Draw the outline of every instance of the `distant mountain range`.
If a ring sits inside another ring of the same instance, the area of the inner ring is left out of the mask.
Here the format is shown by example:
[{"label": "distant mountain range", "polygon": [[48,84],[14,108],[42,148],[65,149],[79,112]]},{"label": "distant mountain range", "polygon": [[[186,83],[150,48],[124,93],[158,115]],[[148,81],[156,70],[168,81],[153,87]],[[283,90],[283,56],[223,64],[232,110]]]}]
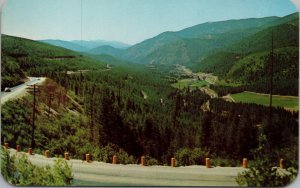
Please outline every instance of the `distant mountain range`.
[{"label": "distant mountain range", "polygon": [[89,48],[85,47],[69,41],[58,40],[54,40],[51,39],[47,40],[41,40],[39,41],[45,43],[50,44],[56,46],[61,47],[74,51],[80,52],[84,52],[89,51]]},{"label": "distant mountain range", "polygon": [[[119,42],[97,41],[66,41],[52,40],[42,41],[54,45],[59,46],[76,51],[88,53],[94,55],[108,55],[124,61],[142,64],[154,63],[159,64],[179,64],[187,66],[196,71],[212,71],[222,76],[225,70],[229,71],[231,67],[238,59],[237,57],[245,57],[254,53],[263,52],[270,49],[272,31],[274,34],[274,41],[275,48],[293,47],[297,47],[299,43],[298,32],[299,34],[299,14],[295,13],[284,17],[276,17],[254,18],[235,20],[231,20],[216,22],[208,22],[191,27],[175,32],[164,32],[157,36],[132,46],[127,45]],[[220,69],[225,67],[227,68],[223,70]]]},{"label": "distant mountain range", "polygon": [[109,46],[120,49],[125,49],[129,47],[130,47],[130,45],[122,42],[116,41],[109,41],[101,40],[87,41],[81,40],[83,41],[79,40],[73,40],[75,41],[70,41],[76,44],[81,45],[87,48],[91,49],[96,48],[102,46]]},{"label": "distant mountain range", "polygon": [[180,64],[192,67],[199,67],[199,62],[218,52],[223,51],[245,53],[250,53],[254,49],[257,51],[264,50],[270,46],[266,42],[269,38],[271,30],[270,28],[275,27],[280,30],[278,34],[281,38],[287,38],[287,40],[281,39],[281,42],[286,42],[288,47],[291,40],[286,36],[285,27],[289,28],[291,32],[296,32],[295,27],[289,25],[289,23],[298,21],[299,17],[298,12],[284,17],[277,17],[255,18],[235,20],[230,20],[218,22],[209,22],[201,24],[175,32],[165,32],[157,36],[132,46],[119,42],[97,40],[99,41],[72,41],[50,40],[44,40],[44,42],[76,51],[89,53],[95,55],[101,55],[106,54],[117,58],[136,63],[146,64],[152,62],[160,64]]},{"label": "distant mountain range", "polygon": [[[284,17],[272,17],[251,19],[233,20],[218,22],[211,22],[198,25],[176,32],[165,32],[157,36],[130,47],[120,43],[97,41],[72,41],[50,40],[39,42],[16,37],[2,36],[2,53],[6,61],[12,63],[17,67],[17,61],[25,59],[22,57],[46,57],[45,62],[50,61],[47,59],[66,59],[64,63],[69,59],[71,66],[73,61],[76,57],[81,67],[86,62],[92,62],[97,64],[97,61],[114,64],[126,64],[133,63],[144,64],[171,65],[178,64],[185,65],[193,71],[212,72],[227,83],[252,84],[260,83],[261,86],[265,86],[266,65],[272,46],[272,35],[274,40],[274,49],[278,63],[275,67],[274,80],[278,85],[282,86],[277,93],[283,93],[282,91],[294,91],[290,93],[285,93],[295,95],[298,91],[299,44],[299,14],[295,13]],[[7,83],[11,83],[15,77],[22,77],[26,74],[16,75],[19,71],[15,68],[12,75],[6,79]],[[96,62],[91,61],[92,57]],[[42,61],[36,60],[35,63]],[[78,51],[82,53],[72,52]],[[8,67],[11,65],[6,63]],[[6,70],[5,66],[2,70]],[[81,57],[84,59],[83,63]],[[28,65],[21,65],[25,67]]]},{"label": "distant mountain range", "polygon": [[76,40],[70,41],[58,40],[49,39],[45,40],[40,40],[40,42],[42,42],[47,43],[52,45],[62,47],[71,50],[79,52],[84,52],[95,51],[94,48],[98,48],[104,46],[109,46],[116,49],[125,49],[131,46],[129,45],[121,42],[115,41],[110,41],[98,40],[92,41]]},{"label": "distant mountain range", "polygon": [[[256,34],[265,30],[266,33],[270,33],[270,28],[273,26],[277,26],[283,30],[286,26],[284,24],[291,22],[297,22],[299,18],[298,13],[293,14],[282,18],[278,17],[271,17],[251,19],[232,20],[217,22],[210,22],[198,25],[176,32],[165,32],[153,38],[144,41],[125,50],[120,57],[127,60],[137,63],[149,63],[153,61],[162,64],[180,64],[189,66],[199,62],[209,56],[219,51],[222,51],[228,48],[232,48],[232,51],[243,46],[244,41],[251,45],[259,45],[261,40],[266,41],[271,39],[262,37],[256,39]],[[282,31],[277,35],[286,34]],[[260,50],[267,48],[265,46],[259,49]],[[250,48],[255,48],[258,46],[253,46]],[[290,41],[286,35],[288,41]]]},{"label": "distant mountain range", "polygon": [[124,49],[121,49],[113,47],[108,45],[103,45],[105,46],[100,46],[92,49],[87,52],[94,55],[100,55],[104,54],[118,57],[121,55]]}]

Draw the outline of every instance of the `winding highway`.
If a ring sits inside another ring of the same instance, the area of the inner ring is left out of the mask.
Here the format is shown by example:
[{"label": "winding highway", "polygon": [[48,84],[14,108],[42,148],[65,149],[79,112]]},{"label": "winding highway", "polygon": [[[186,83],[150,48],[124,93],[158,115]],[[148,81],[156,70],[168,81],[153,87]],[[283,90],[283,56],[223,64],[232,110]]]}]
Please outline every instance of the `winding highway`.
[{"label": "winding highway", "polygon": [[25,95],[26,93],[26,88],[31,85],[38,84],[42,83],[45,79],[44,77],[29,77],[29,81],[14,87],[10,88],[10,91],[8,92],[1,92],[1,105],[2,105],[6,102],[12,99],[19,98]]}]

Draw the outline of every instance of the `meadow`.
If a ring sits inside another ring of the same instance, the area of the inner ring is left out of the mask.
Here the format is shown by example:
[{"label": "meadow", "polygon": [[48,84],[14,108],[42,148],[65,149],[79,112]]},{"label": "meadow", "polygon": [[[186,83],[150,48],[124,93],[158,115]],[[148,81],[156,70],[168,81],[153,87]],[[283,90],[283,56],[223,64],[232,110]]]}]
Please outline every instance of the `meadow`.
[{"label": "meadow", "polygon": [[[262,105],[269,106],[270,101],[269,96],[268,94],[263,94],[251,92],[244,91],[246,92],[244,92],[233,94],[231,96],[234,100],[235,102],[250,103],[260,104]],[[298,110],[298,97],[292,96],[286,96],[274,95],[273,98],[273,106],[287,108],[285,109]]]}]

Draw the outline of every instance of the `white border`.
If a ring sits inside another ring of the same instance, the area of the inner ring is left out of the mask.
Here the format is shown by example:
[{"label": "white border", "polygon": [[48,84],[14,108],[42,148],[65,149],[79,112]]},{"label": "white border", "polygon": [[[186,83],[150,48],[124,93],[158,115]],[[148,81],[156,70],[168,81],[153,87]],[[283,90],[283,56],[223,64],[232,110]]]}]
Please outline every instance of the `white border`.
[{"label": "white border", "polygon": [[[1,52],[1,46],[2,42],[1,37],[2,19],[2,10],[5,5],[7,1],[8,0],[0,0],[0,62],[1,60],[0,67],[0,71],[1,69],[2,61],[1,57],[2,59]],[[9,184],[8,185],[7,181],[5,181],[0,171],[0,187],[6,188],[10,187],[9,188],[13,186]],[[1,70],[0,73],[0,78],[2,81],[1,76]],[[0,109],[0,118],[1,116],[1,107]],[[1,166],[1,161],[0,163],[0,168]],[[1,124],[0,122],[0,126],[1,128]],[[0,143],[1,145],[1,140]],[[0,84],[1,86],[1,82]]]},{"label": "white border", "polygon": [[[299,150],[300,152],[300,144],[299,140],[300,130],[298,127],[299,134],[298,132],[298,174],[297,178],[293,183],[286,187],[291,188],[299,188],[300,186],[300,180],[299,169],[300,155]],[[290,0],[296,7],[298,11],[299,14],[300,8],[300,1],[298,0]],[[300,87],[297,89],[299,90],[298,95],[299,97],[300,91]],[[298,69],[299,73],[299,77],[297,78],[300,78],[300,72]],[[300,37],[300,31],[299,33],[299,39]],[[300,56],[299,58],[299,63],[300,61]],[[299,115],[298,117],[300,117],[300,112]],[[298,104],[300,103],[298,100]],[[299,80],[298,83],[299,85]],[[300,42],[299,43],[300,45]]]},{"label": "white border", "polygon": [[[1,69],[1,63],[2,65],[1,56],[1,24],[2,10],[5,5],[5,3],[8,1],[6,0],[0,0],[0,62],[1,60],[0,67],[0,71]],[[290,188],[299,188],[300,186],[300,180],[299,169],[299,165],[298,167],[298,175],[296,181],[295,181],[287,187]],[[0,176],[0,186],[1,188],[14,187],[10,185],[3,179],[2,175],[0,175]],[[300,1],[298,0],[290,0],[297,8],[298,12],[300,11]],[[298,163],[300,162],[300,152],[299,154],[299,158]],[[298,144],[299,148],[299,152],[300,150],[300,143]],[[299,72],[299,79],[300,77],[300,70]],[[0,80],[1,78],[1,71],[0,73]],[[300,135],[300,130],[299,128],[299,134],[297,135]],[[299,39],[300,37],[300,31],[299,33]],[[299,88],[299,94],[300,92],[300,86]],[[299,63],[300,61],[300,56],[299,58]],[[1,113],[1,108],[0,111]],[[300,117],[300,112],[299,115]]]}]

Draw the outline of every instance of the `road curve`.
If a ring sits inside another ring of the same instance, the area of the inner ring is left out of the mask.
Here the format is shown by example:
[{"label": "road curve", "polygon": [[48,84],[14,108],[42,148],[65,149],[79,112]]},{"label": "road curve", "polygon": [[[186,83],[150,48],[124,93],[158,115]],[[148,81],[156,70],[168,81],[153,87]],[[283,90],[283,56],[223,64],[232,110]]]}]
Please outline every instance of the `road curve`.
[{"label": "road curve", "polygon": [[29,81],[17,86],[10,88],[12,90],[9,92],[1,92],[1,105],[2,105],[6,102],[10,100],[24,96],[26,93],[26,88],[31,85],[36,84],[41,84],[47,78],[41,77],[29,77]]},{"label": "road curve", "polygon": [[[72,166],[72,170],[74,174],[75,185],[88,186],[141,186],[237,186],[235,179],[238,173],[243,171],[246,169],[239,167],[221,167],[207,168],[203,166],[172,167],[166,166],[150,166],[110,164],[101,162],[96,162],[89,163],[72,159],[67,162]],[[41,155],[31,155],[25,154],[33,164],[40,166],[53,165],[55,158],[46,158]],[[16,150],[10,149],[12,154],[16,154]],[[20,152],[16,156],[20,156],[25,153]]]}]

